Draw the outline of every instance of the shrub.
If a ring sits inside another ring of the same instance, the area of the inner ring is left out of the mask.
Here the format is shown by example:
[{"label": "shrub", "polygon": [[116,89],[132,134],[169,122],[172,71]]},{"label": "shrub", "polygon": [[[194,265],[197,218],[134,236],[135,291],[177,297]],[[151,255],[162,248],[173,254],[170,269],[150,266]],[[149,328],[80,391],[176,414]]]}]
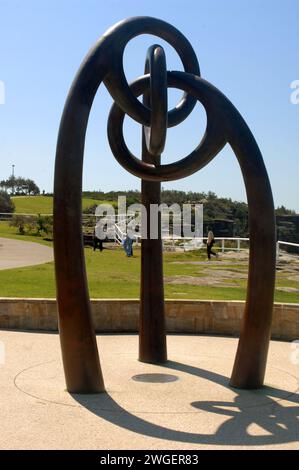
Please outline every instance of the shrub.
[{"label": "shrub", "polygon": [[18,228],[19,234],[23,235],[25,234],[26,218],[25,216],[21,215],[14,215],[10,221],[9,224],[9,226],[16,227]]},{"label": "shrub", "polygon": [[14,212],[15,208],[15,206],[12,200],[11,199],[9,194],[4,191],[0,191],[0,213],[10,213]]}]

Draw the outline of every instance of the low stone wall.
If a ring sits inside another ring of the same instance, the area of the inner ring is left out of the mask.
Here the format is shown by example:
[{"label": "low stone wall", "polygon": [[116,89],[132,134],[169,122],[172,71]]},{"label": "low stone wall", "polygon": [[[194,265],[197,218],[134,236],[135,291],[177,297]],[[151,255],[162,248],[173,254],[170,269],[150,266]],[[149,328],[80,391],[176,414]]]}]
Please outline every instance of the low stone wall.
[{"label": "low stone wall", "polygon": [[[242,316],[245,302],[239,301],[170,300],[169,300],[166,300],[166,314],[167,332],[172,333],[208,334],[239,335],[240,321]],[[57,308],[55,299],[44,299],[0,298],[0,328],[5,329],[40,330],[57,331]],[[121,333],[136,332],[138,328],[138,319],[139,301],[130,299],[102,299],[100,300],[92,300],[92,309],[96,331],[103,333]],[[274,315],[272,329],[272,337],[276,339],[292,340],[299,339],[299,304],[278,304],[274,304]]]}]

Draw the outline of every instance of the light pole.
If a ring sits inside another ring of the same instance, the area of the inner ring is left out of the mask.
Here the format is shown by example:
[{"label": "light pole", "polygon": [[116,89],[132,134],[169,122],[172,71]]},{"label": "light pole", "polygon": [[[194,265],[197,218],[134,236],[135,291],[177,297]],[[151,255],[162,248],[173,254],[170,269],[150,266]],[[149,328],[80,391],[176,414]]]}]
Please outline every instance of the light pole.
[{"label": "light pole", "polygon": [[15,189],[15,185],[14,170],[15,166],[16,165],[12,164],[12,192],[14,195]]}]

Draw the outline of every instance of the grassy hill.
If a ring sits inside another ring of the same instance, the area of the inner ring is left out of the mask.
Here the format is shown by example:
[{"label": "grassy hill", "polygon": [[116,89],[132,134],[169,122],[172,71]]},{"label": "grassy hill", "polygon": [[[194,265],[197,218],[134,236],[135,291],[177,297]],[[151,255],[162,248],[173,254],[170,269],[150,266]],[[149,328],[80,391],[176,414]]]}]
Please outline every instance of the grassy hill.
[{"label": "grassy hill", "polygon": [[[15,205],[15,213],[30,214],[52,214],[53,210],[53,196],[16,196],[11,198]],[[83,202],[83,209],[85,209],[98,203],[105,202],[107,203],[107,201],[103,201],[90,198],[83,197],[82,204]]]}]

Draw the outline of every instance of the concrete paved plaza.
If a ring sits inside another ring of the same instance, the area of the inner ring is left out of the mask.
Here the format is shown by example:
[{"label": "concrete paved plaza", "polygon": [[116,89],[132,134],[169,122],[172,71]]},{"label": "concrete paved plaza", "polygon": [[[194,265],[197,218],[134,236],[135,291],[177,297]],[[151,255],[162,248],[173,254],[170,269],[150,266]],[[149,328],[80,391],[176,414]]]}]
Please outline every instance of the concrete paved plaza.
[{"label": "concrete paved plaza", "polygon": [[26,266],[36,265],[52,261],[53,259],[53,248],[36,243],[25,241],[0,237],[0,269],[8,269]]},{"label": "concrete paved plaza", "polygon": [[0,335],[0,346],[2,350],[0,370],[0,449],[167,449],[280,448],[299,449],[299,400],[298,387],[299,365],[295,363],[298,355],[288,342],[271,342],[265,388],[255,391],[243,391],[230,388],[228,383],[238,339],[221,337],[174,335],[168,336],[169,362],[161,366],[140,363],[137,359],[138,335],[100,335],[97,340],[108,394],[72,396],[66,392],[60,355],[59,336],[55,334],[8,331],[1,330]]}]

